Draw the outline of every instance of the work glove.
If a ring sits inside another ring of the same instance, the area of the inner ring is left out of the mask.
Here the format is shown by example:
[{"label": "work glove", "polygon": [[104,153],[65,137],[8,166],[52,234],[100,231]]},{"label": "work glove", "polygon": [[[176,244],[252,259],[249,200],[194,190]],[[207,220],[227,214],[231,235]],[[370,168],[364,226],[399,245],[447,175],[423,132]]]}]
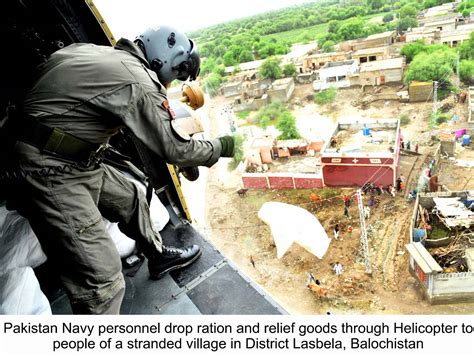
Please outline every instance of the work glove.
[{"label": "work glove", "polygon": [[233,136],[224,136],[219,138],[222,148],[220,156],[223,157],[233,157],[235,153],[235,141]]}]

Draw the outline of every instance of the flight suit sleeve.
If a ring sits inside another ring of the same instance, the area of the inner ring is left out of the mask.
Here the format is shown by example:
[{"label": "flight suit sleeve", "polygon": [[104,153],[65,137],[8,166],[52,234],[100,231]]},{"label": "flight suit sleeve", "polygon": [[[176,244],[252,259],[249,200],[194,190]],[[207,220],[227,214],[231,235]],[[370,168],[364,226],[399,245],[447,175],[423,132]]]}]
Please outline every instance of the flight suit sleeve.
[{"label": "flight suit sleeve", "polygon": [[220,141],[218,139],[208,140],[185,140],[175,133],[171,127],[171,116],[169,112],[162,103],[167,99],[165,95],[159,91],[142,91],[140,86],[136,86],[131,88],[135,93],[131,96],[136,99],[130,104],[126,114],[122,117],[125,125],[135,134],[142,143],[155,153],[164,158],[167,163],[174,164],[182,167],[203,166],[209,167],[216,163],[220,156],[222,148]]}]

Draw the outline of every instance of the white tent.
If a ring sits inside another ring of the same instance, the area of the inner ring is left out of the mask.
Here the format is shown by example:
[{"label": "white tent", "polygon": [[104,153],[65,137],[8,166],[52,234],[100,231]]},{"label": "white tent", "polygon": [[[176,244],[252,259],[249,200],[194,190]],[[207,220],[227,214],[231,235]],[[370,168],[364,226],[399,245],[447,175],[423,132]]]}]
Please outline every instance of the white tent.
[{"label": "white tent", "polygon": [[263,204],[258,213],[258,217],[270,226],[277,250],[277,257],[281,259],[294,242],[295,242],[317,257],[322,259],[328,248],[331,240],[317,218],[305,209],[289,204],[274,202],[268,202]]}]

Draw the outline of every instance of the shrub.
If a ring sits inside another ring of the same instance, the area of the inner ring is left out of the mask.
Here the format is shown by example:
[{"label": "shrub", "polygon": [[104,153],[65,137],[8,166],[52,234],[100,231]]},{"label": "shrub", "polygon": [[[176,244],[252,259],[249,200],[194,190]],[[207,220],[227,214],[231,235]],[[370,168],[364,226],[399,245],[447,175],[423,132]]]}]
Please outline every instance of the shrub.
[{"label": "shrub", "polygon": [[383,20],[384,23],[391,22],[394,18],[393,14],[391,13],[384,15]]},{"label": "shrub", "polygon": [[235,145],[235,152],[234,156],[228,166],[229,169],[232,170],[236,168],[243,159],[244,158],[244,154],[243,147],[244,137],[241,135],[234,135]]},{"label": "shrub", "polygon": [[284,76],[288,77],[293,76],[297,73],[296,66],[292,63],[288,63],[290,64],[286,64],[283,68],[283,72]]},{"label": "shrub", "polygon": [[474,84],[474,60],[462,60],[460,64],[459,70],[460,78],[464,83],[469,84]]},{"label": "shrub", "polygon": [[334,102],[336,98],[337,93],[337,89],[334,87],[330,87],[330,88],[322,90],[314,95],[314,99],[317,104],[322,105],[328,104]]},{"label": "shrub", "polygon": [[400,124],[403,126],[408,125],[410,122],[411,121],[408,115],[402,115],[400,118]]}]

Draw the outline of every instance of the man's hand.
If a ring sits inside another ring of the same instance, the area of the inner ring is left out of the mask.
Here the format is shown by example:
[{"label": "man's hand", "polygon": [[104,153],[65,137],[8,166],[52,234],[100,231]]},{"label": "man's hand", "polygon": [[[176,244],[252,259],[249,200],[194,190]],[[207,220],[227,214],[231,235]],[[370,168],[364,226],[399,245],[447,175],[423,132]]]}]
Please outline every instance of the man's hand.
[{"label": "man's hand", "polygon": [[233,157],[235,153],[235,141],[233,136],[224,136],[219,138],[220,141],[222,146],[222,150],[220,156],[223,157]]}]

